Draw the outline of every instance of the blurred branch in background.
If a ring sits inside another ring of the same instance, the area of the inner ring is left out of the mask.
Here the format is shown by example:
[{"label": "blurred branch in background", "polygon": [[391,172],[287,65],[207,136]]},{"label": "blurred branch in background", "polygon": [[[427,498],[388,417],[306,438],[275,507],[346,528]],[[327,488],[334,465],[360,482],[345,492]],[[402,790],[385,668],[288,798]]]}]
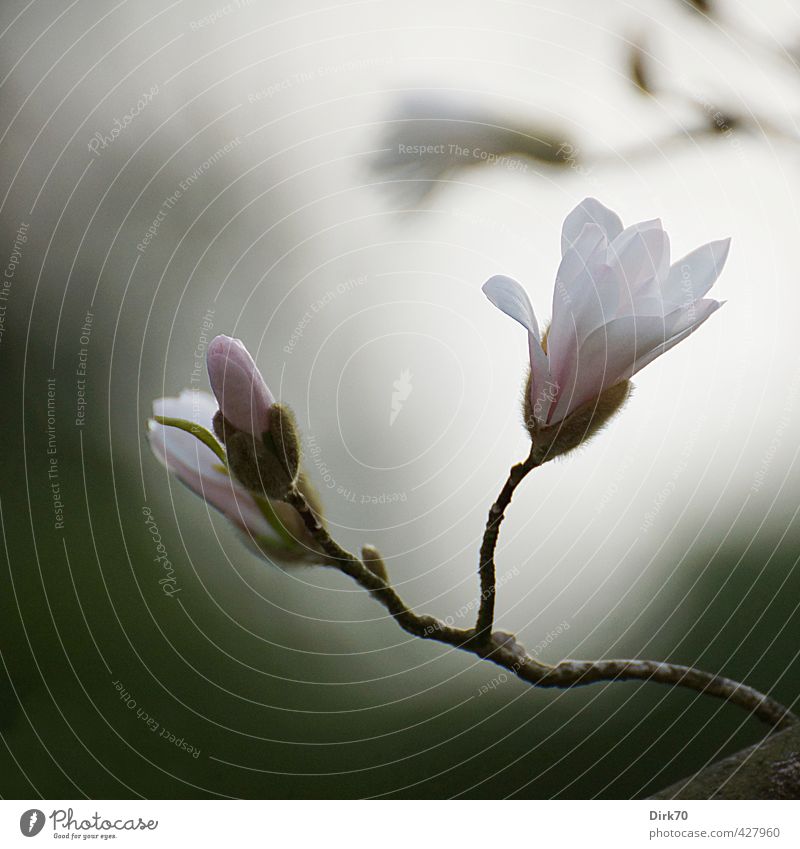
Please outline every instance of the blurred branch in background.
[{"label": "blurred branch in background", "polygon": [[400,202],[410,206],[426,201],[440,183],[445,183],[460,171],[487,165],[499,165],[524,174],[528,169],[525,159],[539,166],[562,168],[570,163],[570,151],[574,148],[556,128],[516,125],[488,104],[466,93],[447,91],[428,90],[406,94],[397,103],[394,117],[388,122],[382,142],[383,148],[372,164],[377,178],[397,195]]},{"label": "blurred branch in background", "polygon": [[524,176],[535,175],[541,171],[589,173],[599,167],[612,167],[654,157],[663,158],[667,148],[691,146],[728,137],[735,129],[796,145],[799,137],[783,130],[767,116],[749,116],[720,108],[678,89],[663,88],[655,83],[649,56],[641,43],[632,43],[630,51],[628,72],[633,85],[645,96],[663,101],[673,100],[690,105],[699,118],[658,138],[634,143],[612,151],[590,151],[569,136],[545,125],[516,123],[470,96],[459,92],[421,91],[400,99],[393,117],[387,120],[380,152],[372,164],[375,175],[382,186],[390,190],[398,202],[409,207],[430,202],[436,190],[461,179],[460,172],[494,165]]},{"label": "blurred branch in background", "polygon": [[[667,148],[702,144],[730,137],[734,130],[796,146],[800,138],[793,127],[782,127],[780,122],[758,104],[736,108],[718,102],[689,83],[684,75],[660,61],[649,45],[650,39],[642,32],[629,39],[625,66],[621,70],[640,94],[656,103],[673,124],[662,136],[635,141],[611,151],[589,147],[549,121],[532,116],[529,121],[512,118],[481,96],[470,92],[432,87],[408,92],[399,97],[382,133],[382,148],[372,163],[375,175],[406,207],[429,202],[438,186],[460,179],[459,173],[480,167],[499,166],[522,175],[569,170],[586,174],[598,167],[608,168],[649,158],[662,158]],[[735,47],[735,38],[746,42],[779,63],[789,64],[798,72],[797,48],[772,45],[732,22],[726,22],[718,15],[718,3],[678,1],[705,19],[729,51]],[[671,114],[676,106],[694,117],[687,120]]]}]

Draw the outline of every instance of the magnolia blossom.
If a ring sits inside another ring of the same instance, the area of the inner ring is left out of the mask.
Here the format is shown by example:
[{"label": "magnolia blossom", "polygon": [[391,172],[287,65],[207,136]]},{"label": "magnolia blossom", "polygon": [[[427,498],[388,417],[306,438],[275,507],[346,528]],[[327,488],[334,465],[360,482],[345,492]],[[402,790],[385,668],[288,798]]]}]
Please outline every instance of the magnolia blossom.
[{"label": "magnolia blossom", "polygon": [[286,561],[319,562],[319,553],[298,512],[288,504],[252,491],[233,475],[225,449],[212,434],[213,420],[219,407],[226,419],[238,430],[251,434],[264,434],[268,429],[269,415],[274,399],[249,354],[239,340],[218,336],[210,343],[207,355],[208,371],[216,399],[206,392],[184,390],[179,396],[157,399],[153,405],[153,418],[148,421],[148,441],[153,452],[160,462],[183,483],[236,526],[252,549],[271,558]]},{"label": "magnolia blossom", "polygon": [[[183,483],[221,513],[242,531],[254,540],[264,539],[270,542],[280,542],[275,530],[267,519],[251,493],[228,474],[223,457],[207,444],[190,431],[177,427],[162,424],[151,418],[148,422],[148,438],[151,449],[159,461]],[[153,402],[153,416],[179,420],[198,425],[207,433],[217,408],[214,398],[209,393],[184,390],[179,397],[160,398]]]},{"label": "magnolia blossom", "polygon": [[268,431],[270,407],[274,404],[274,399],[255,363],[241,340],[219,334],[209,345],[207,352],[207,367],[211,386],[223,415],[237,430],[259,436]]},{"label": "magnolia blossom", "polygon": [[722,304],[705,296],[721,272],[729,251],[729,239],[707,243],[671,265],[669,240],[658,219],[624,228],[618,215],[590,197],[577,206],[565,219],[561,237],[562,259],[556,275],[551,326],[543,339],[527,294],[517,281],[503,276],[492,277],[482,288],[490,301],[528,330],[531,373],[530,402],[535,429],[555,426],[579,408],[596,401],[604,391],[623,382],[693,332]]}]

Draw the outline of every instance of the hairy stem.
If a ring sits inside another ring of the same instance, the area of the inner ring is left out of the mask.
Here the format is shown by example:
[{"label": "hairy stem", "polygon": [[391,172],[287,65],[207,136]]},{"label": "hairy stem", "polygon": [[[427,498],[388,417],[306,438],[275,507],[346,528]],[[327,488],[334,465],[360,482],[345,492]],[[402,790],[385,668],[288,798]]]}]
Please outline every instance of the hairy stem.
[{"label": "hairy stem", "polygon": [[533,448],[526,460],[513,466],[497,499],[490,509],[479,554],[480,604],[475,629],[477,640],[490,638],[494,620],[494,615],[496,588],[496,570],[494,558],[500,527],[515,490],[529,472],[539,465],[533,458]]},{"label": "hairy stem", "polygon": [[[650,681],[689,688],[697,692],[730,701],[776,728],[784,728],[800,721],[790,710],[770,697],[748,686],[724,677],[689,667],[647,660],[603,660],[595,661],[565,660],[554,666],[543,664],[531,656],[512,634],[491,631],[493,604],[487,620],[480,617],[475,629],[457,629],[429,615],[418,614],[408,607],[388,581],[372,571],[357,557],[340,546],[319,520],[303,495],[294,489],[286,499],[300,514],[307,529],[328,559],[328,563],[353,579],[383,605],[403,630],[417,637],[444,643],[497,664],[533,686],[552,688],[567,688],[601,682],[633,680]],[[515,488],[536,464],[530,458],[512,468],[502,492],[492,509],[484,538],[488,557],[481,556],[481,584],[491,588],[490,598],[494,596],[494,549],[497,538],[497,529]],[[493,512],[498,503],[502,509]]]}]

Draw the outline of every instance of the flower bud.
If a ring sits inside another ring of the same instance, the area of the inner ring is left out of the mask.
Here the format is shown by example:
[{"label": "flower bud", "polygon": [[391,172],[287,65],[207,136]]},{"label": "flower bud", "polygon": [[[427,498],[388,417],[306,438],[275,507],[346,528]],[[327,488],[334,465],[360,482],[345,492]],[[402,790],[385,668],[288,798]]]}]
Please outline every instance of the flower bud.
[{"label": "flower bud", "polygon": [[523,401],[524,422],[533,442],[535,460],[540,464],[573,450],[586,442],[602,429],[621,408],[629,396],[631,389],[630,381],[623,381],[606,389],[597,397],[580,406],[570,413],[565,418],[550,426],[540,424],[534,415],[531,405],[530,379],[529,375]]},{"label": "flower bud", "polygon": [[270,408],[268,419],[268,428],[260,439],[252,434],[239,430],[218,410],[212,421],[215,434],[225,446],[228,466],[235,478],[252,492],[271,499],[284,500],[290,491],[298,482],[300,463],[300,442],[293,414],[288,407],[275,403]]},{"label": "flower bud", "polygon": [[214,338],[209,345],[207,353],[207,368],[212,389],[224,418],[238,431],[260,437],[269,429],[269,412],[274,399],[248,351],[240,340],[221,335]]},{"label": "flower bud", "polygon": [[293,481],[287,474],[284,466],[274,452],[268,449],[253,435],[233,430],[226,433],[226,452],[229,468],[236,479],[252,492],[270,499],[285,500],[293,484]]},{"label": "flower bud", "polygon": [[387,583],[389,582],[388,573],[386,566],[378,550],[374,546],[366,544],[362,548],[362,560],[365,566],[374,574]]},{"label": "flower bud", "polygon": [[[264,498],[250,446],[254,445],[254,437],[235,430],[216,408],[216,401],[208,394],[185,391],[177,398],[160,398],[153,403],[153,416],[148,422],[148,440],[156,458],[194,492],[219,511],[239,530],[245,543],[270,559],[282,562],[322,563],[326,561],[306,530],[301,516],[289,505]],[[238,471],[238,476],[231,467],[230,460],[221,446],[200,422],[208,422],[216,410],[213,427],[222,442],[232,442],[234,447],[231,453]],[[248,480],[249,487],[243,484],[238,477]]]}]

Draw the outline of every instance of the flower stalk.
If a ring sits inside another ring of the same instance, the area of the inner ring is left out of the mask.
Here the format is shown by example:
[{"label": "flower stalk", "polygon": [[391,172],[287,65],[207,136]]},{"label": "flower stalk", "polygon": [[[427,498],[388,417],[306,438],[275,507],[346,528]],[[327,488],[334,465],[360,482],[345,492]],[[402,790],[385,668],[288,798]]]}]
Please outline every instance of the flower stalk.
[{"label": "flower stalk", "polygon": [[499,536],[500,527],[515,490],[530,471],[541,464],[536,458],[536,453],[532,445],[530,454],[524,461],[513,466],[496,500],[490,509],[479,553],[480,603],[475,628],[476,638],[479,642],[490,637],[493,626],[496,590],[496,568],[494,559],[496,546]]}]

